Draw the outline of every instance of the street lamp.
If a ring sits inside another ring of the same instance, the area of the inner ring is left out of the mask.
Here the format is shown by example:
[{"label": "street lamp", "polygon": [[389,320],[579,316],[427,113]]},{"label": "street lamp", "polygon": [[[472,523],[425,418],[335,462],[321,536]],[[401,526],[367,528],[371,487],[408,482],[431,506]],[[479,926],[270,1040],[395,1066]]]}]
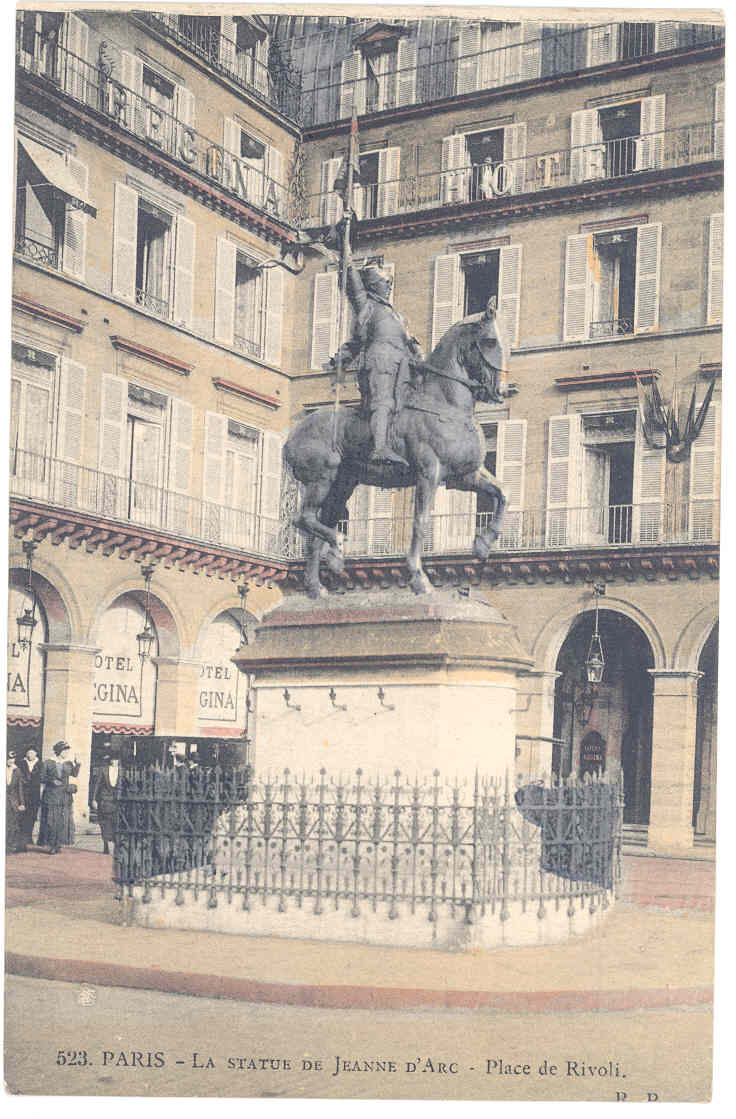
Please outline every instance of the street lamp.
[{"label": "street lamp", "polygon": [[26,589],[31,597],[32,606],[24,608],[23,613],[17,617],[18,644],[23,651],[31,646],[33,631],[37,622],[36,613],[36,596],[33,584],[33,575],[32,558],[37,546],[33,541],[26,541],[22,546],[27,559],[26,578]]},{"label": "street lamp", "polygon": [[149,611],[151,578],[154,570],[154,565],[149,563],[141,568],[141,572],[145,580],[145,605],[144,609],[145,615],[144,628],[136,637],[138,645],[138,653],[142,664],[150,656],[155,640],[155,633],[152,625]]},{"label": "street lamp", "polygon": [[592,635],[586,660],[586,672],[587,680],[591,685],[596,686],[602,683],[605,664],[602,644],[599,632],[599,597],[605,594],[606,589],[603,583],[596,582],[593,586],[595,598],[595,627]]},{"label": "street lamp", "polygon": [[245,614],[246,602],[249,591],[249,585],[245,580],[238,586],[237,590],[240,600],[240,608],[241,612],[239,621],[240,631],[240,643],[237,651],[239,652],[245,648],[248,644],[248,637],[246,625],[246,616]]}]

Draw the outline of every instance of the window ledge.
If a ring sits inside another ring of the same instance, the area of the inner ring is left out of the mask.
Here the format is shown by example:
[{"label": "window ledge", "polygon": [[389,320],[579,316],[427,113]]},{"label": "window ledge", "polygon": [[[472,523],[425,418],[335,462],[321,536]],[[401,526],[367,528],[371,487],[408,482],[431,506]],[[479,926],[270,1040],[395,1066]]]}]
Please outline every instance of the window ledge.
[{"label": "window ledge", "polygon": [[18,295],[14,295],[12,300],[13,309],[72,330],[77,333],[81,333],[86,324],[81,320],[51,308],[41,305],[24,292],[20,292]]},{"label": "window ledge", "polygon": [[115,349],[119,349],[154,363],[184,376],[188,376],[195,369],[193,364],[183,362],[175,357],[144,346],[132,340],[126,339],[118,335],[110,335],[110,341]]},{"label": "window ledge", "polygon": [[281,407],[282,402],[276,398],[259,392],[218,377],[213,377],[212,382],[216,389],[238,395],[271,409],[275,410]]},{"label": "window ledge", "polygon": [[589,388],[608,387],[622,387],[629,386],[638,382],[647,382],[652,381],[660,375],[658,370],[652,369],[633,370],[591,373],[555,378],[555,385],[561,390],[577,390]]},{"label": "window ledge", "polygon": [[674,328],[628,335],[621,335],[603,339],[576,341],[567,341],[516,347],[511,348],[511,355],[517,355],[566,350],[574,350],[607,345],[615,345],[645,342],[649,340],[698,334],[712,334],[722,332],[722,324],[701,324],[701,325],[683,328]]}]

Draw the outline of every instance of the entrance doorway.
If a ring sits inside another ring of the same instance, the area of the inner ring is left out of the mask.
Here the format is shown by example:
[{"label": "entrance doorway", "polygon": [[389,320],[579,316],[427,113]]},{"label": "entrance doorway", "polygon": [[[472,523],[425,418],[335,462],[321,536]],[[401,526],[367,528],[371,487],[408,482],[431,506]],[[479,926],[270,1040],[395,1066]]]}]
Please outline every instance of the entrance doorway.
[{"label": "entrance doorway", "polygon": [[609,610],[600,610],[599,628],[605,661],[603,681],[595,690],[585,685],[584,667],[594,626],[594,612],[582,613],[574,622],[558,656],[556,668],[561,675],[556,682],[554,736],[563,742],[553,753],[553,771],[558,776],[565,777],[572,774],[581,777],[596,770],[613,777],[622,770],[624,795],[624,823],[633,827],[646,827],[649,822],[650,803],[653,684],[649,669],[655,665],[648,640],[640,628],[628,618]]},{"label": "entrance doorway", "polygon": [[716,814],[716,753],[718,698],[718,624],[707,639],[699,660],[698,669],[702,674],[698,682],[698,695],[693,800],[693,824],[696,838],[706,842],[715,842]]}]

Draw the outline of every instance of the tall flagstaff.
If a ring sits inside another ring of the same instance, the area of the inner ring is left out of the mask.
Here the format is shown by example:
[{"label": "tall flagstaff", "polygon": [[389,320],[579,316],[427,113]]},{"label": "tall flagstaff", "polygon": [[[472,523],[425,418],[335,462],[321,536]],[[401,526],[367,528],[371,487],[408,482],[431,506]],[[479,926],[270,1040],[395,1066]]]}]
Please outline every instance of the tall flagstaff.
[{"label": "tall flagstaff", "polygon": [[338,351],[336,357],[336,387],[333,417],[332,442],[334,449],[337,443],[337,431],[342,381],[342,343],[345,307],[345,296],[348,260],[350,253],[350,231],[353,214],[352,207],[352,200],[355,171],[358,166],[358,126],[355,99],[355,89],[353,89],[351,126],[347,154],[347,167],[344,183],[343,208],[343,235],[341,253],[339,286],[340,296],[338,303]]}]

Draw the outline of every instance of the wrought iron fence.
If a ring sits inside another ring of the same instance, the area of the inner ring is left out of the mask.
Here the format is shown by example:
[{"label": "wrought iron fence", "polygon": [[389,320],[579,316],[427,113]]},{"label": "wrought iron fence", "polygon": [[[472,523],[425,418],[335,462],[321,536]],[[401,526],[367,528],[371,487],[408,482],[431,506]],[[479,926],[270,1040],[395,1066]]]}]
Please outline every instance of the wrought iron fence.
[{"label": "wrought iron fence", "polygon": [[359,769],[349,781],[329,779],[324,769],[316,778],[299,780],[286,769],[280,776],[257,777],[248,766],[164,769],[156,765],[123,771],[118,786],[114,876],[121,898],[142,886],[144,903],[154,895],[171,898],[180,906],[205,896],[209,907],[237,904],[244,911],[270,904],[282,912],[311,908],[316,915],[329,906],[358,918],[365,907],[390,919],[417,912],[436,922],[441,911],[471,923],[489,913],[505,920],[514,902],[543,918],[549,904],[573,914],[576,906],[607,906],[607,894],[619,880],[623,797],[621,784],[596,777],[514,787],[509,780],[476,778],[474,783],[442,783],[436,770],[432,780],[410,782],[397,770],[391,779],[367,778]]},{"label": "wrought iron fence", "polygon": [[[438,207],[485,201],[520,194],[532,194],[589,182],[632,177],[647,172],[676,168],[723,158],[722,123],[707,121],[658,132],[527,155],[521,158],[439,169],[390,181],[362,184],[354,189],[353,207],[360,221]],[[341,215],[342,201],[334,190],[309,196],[306,224],[314,226],[336,222]],[[439,157],[426,152],[426,161]]]}]

